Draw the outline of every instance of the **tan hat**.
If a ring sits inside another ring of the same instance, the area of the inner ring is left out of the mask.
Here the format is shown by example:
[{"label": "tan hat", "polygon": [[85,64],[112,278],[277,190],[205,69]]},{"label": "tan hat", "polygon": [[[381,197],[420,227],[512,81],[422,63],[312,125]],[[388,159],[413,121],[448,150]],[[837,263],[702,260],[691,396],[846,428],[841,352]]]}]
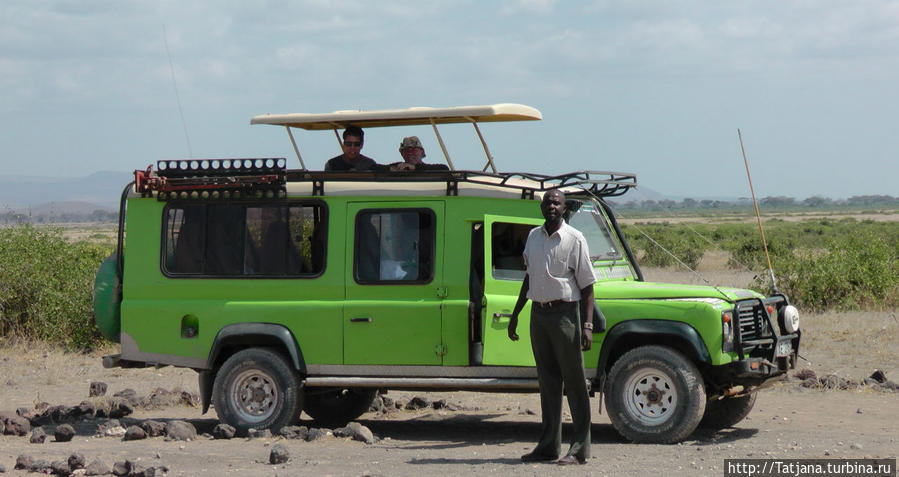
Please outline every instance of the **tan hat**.
[{"label": "tan hat", "polygon": [[[424,152],[424,149],[418,137],[416,136],[410,136],[404,138],[400,144],[399,149],[401,150],[405,148],[416,147],[421,148]],[[424,153],[423,156],[424,158]]]}]

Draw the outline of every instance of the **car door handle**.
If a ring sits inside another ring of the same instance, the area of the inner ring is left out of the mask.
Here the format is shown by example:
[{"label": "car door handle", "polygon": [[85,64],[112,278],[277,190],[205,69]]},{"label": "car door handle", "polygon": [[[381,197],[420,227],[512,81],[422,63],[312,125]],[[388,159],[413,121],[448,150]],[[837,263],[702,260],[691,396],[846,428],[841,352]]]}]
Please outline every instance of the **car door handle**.
[{"label": "car door handle", "polygon": [[366,323],[370,323],[373,321],[371,317],[359,317],[355,318],[351,318],[350,321],[352,323],[362,323],[362,322]]},{"label": "car door handle", "polygon": [[513,314],[509,313],[494,313],[493,316],[493,321],[494,323],[498,323],[500,318],[511,318]]}]

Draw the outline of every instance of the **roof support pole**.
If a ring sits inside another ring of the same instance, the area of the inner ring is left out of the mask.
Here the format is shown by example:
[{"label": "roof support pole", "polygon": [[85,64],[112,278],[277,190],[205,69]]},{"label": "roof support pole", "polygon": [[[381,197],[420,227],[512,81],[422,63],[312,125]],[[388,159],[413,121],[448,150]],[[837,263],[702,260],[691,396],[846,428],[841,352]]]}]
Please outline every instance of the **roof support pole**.
[{"label": "roof support pole", "polygon": [[436,123],[432,117],[430,120],[433,129],[438,140],[440,146],[443,152],[448,165],[450,169],[454,171],[455,169],[441,136],[436,126]]},{"label": "roof support pole", "polygon": [[284,125],[288,134],[293,147],[296,154],[299,160],[300,164],[302,170],[307,170],[296,143],[289,126]]},{"label": "roof support pole", "polygon": [[488,161],[482,169],[482,171],[486,171],[488,166],[491,168],[493,173],[498,173],[494,163],[493,158],[485,141],[481,132],[480,131],[476,121],[472,118],[468,118],[472,123],[477,134],[481,142],[485,152]]}]

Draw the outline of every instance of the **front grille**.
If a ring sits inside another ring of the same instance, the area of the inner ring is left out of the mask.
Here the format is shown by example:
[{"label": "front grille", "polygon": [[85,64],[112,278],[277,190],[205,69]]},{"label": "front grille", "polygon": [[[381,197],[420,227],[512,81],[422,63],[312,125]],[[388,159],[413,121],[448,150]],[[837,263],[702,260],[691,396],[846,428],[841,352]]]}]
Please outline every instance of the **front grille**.
[{"label": "front grille", "polygon": [[738,308],[737,312],[741,339],[744,342],[770,336],[768,329],[767,322],[762,315],[763,311],[760,307],[750,306],[752,307]]}]

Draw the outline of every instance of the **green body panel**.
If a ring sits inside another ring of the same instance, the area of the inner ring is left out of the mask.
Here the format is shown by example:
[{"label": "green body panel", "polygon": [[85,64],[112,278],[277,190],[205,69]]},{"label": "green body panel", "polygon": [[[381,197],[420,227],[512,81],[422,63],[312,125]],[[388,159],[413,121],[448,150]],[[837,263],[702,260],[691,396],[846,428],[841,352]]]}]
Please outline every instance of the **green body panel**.
[{"label": "green body panel", "polygon": [[93,294],[93,306],[94,318],[98,327],[105,338],[118,342],[120,337],[120,299],[119,295],[120,283],[117,274],[117,254],[112,254],[102,262],[95,278]]},{"label": "green body panel", "polygon": [[[319,276],[287,279],[251,278],[172,278],[162,274],[160,254],[165,203],[151,198],[128,199],[121,331],[132,339],[141,353],[206,361],[218,330],[229,324],[255,322],[282,324],[292,332],[307,364],[425,365],[468,366],[472,328],[479,331],[483,340],[483,365],[534,366],[529,337],[530,304],[521,313],[518,332],[521,339],[514,343],[507,338],[508,318],[493,315],[511,313],[521,286],[520,279],[495,279],[491,273],[490,225],[496,221],[536,226],[543,222],[536,200],[471,197],[418,197],[326,196],[317,198],[327,209],[326,257],[324,270]],[[625,320],[653,319],[686,322],[700,333],[715,365],[734,361],[735,353],[721,353],[721,311],[732,308],[732,300],[758,295],[745,290],[640,282],[619,273],[631,265],[624,259],[596,262],[595,296],[607,320],[608,329]],[[353,273],[355,215],[362,210],[397,208],[429,209],[436,220],[434,277],[426,283],[362,285],[356,282]],[[472,227],[484,224],[484,294],[479,322],[470,324],[469,307],[472,260]],[[585,366],[595,368],[605,334],[596,333],[593,348],[585,354]],[[185,326],[196,327],[196,335],[184,334]]]}]

